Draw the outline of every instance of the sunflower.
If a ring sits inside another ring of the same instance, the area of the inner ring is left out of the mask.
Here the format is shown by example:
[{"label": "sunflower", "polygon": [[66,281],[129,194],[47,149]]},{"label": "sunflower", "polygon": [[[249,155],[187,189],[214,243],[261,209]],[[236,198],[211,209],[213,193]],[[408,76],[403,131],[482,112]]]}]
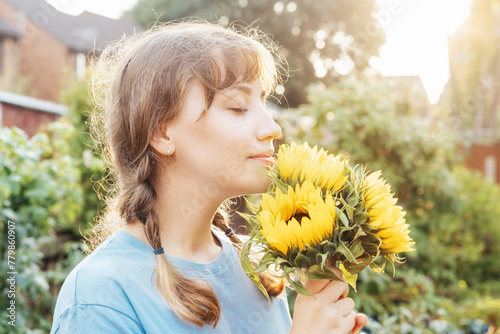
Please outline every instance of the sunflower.
[{"label": "sunflower", "polygon": [[317,146],[311,147],[306,143],[299,145],[293,142],[289,145],[281,145],[277,155],[277,166],[279,174],[289,183],[298,182],[311,181],[313,185],[321,188],[326,191],[337,192],[343,187],[348,177],[344,176],[347,161],[339,155],[335,156],[327,153],[322,147],[318,150]]},{"label": "sunflower", "polygon": [[296,247],[302,250],[309,246],[318,244],[325,239],[329,238],[333,232],[335,225],[335,204],[333,198],[329,195],[323,199],[321,189],[314,186],[312,182],[306,181],[302,184],[297,184],[294,189],[288,185],[288,193],[283,193],[278,187],[274,196],[265,193],[260,203],[262,209],[257,216],[261,226],[261,232],[269,245],[286,256],[288,250]]},{"label": "sunflower", "polygon": [[[406,213],[391,193],[391,187],[381,176],[381,172],[366,174],[365,167],[358,165],[352,168],[347,160],[339,155],[335,156],[316,146],[312,148],[306,143],[302,144],[291,143],[290,145],[281,145],[277,154],[276,164],[270,169],[263,172],[273,181],[257,206],[250,205],[251,214],[241,214],[253,229],[249,238],[242,247],[240,258],[242,266],[249,277],[264,294],[268,295],[257,274],[274,265],[280,276],[287,279],[291,287],[301,294],[312,295],[297,277],[303,275],[310,279],[342,279],[329,267],[334,266],[340,267],[349,283],[355,288],[358,274],[368,267],[382,273],[387,259],[393,264],[400,261],[398,253],[412,251],[414,243],[404,217]],[[260,247],[263,254],[257,265],[251,259],[251,248],[256,245]],[[373,262],[380,256],[384,258],[382,269]]]},{"label": "sunflower", "polygon": [[409,235],[410,231],[404,217],[406,213],[401,206],[396,206],[397,199],[392,196],[390,185],[382,178],[380,178],[381,172],[377,171],[368,175],[366,179],[364,197],[369,219],[371,225],[377,229],[377,235],[383,240],[380,246],[382,253],[396,253],[412,251],[414,243],[412,239]]}]

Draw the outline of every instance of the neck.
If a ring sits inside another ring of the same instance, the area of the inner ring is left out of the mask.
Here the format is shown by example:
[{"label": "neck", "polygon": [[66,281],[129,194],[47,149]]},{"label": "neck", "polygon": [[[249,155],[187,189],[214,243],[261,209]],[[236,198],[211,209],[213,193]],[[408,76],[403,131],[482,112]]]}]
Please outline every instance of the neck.
[{"label": "neck", "polygon": [[220,246],[211,231],[213,217],[223,200],[210,195],[203,187],[189,180],[177,178],[158,183],[157,192],[158,196],[155,208],[160,223],[160,235],[162,246],[167,254],[175,256],[191,261],[205,263],[214,259],[220,252]]}]

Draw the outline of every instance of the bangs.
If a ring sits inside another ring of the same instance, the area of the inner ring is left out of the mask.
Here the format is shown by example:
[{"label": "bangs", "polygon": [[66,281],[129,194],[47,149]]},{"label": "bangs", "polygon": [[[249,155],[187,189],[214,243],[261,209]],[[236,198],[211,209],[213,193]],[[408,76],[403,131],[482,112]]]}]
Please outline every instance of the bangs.
[{"label": "bangs", "polygon": [[234,49],[223,56],[223,72],[220,76],[221,79],[216,88],[219,90],[225,89],[238,82],[250,83],[261,78],[263,87],[268,96],[275,88],[277,76],[275,63],[269,52],[265,48],[259,49]]},{"label": "bangs", "polygon": [[237,83],[250,83],[256,80],[261,79],[266,96],[270,95],[276,86],[278,75],[276,63],[270,51],[260,43],[250,38],[233,33],[236,38],[232,39],[224,38],[224,43],[214,43],[206,60],[193,65],[193,77],[199,81],[204,88],[206,99],[206,107],[209,108],[214,98],[215,94],[228,88]]}]

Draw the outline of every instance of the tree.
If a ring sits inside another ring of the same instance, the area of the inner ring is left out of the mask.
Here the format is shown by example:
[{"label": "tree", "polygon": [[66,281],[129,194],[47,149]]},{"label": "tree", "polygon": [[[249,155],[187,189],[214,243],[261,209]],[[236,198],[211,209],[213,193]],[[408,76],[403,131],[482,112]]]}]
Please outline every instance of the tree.
[{"label": "tree", "polygon": [[475,0],[471,7],[471,12],[469,17],[454,35],[449,37],[450,63],[450,79],[440,102],[445,109],[449,111],[455,121],[458,132],[469,134],[470,140],[477,141],[494,141],[500,139],[500,8],[500,0]]},{"label": "tree", "polygon": [[281,50],[287,59],[291,76],[285,87],[285,96],[290,106],[296,106],[305,101],[305,88],[310,82],[321,81],[327,84],[335,82],[338,76],[353,71],[359,71],[368,66],[369,59],[376,54],[385,40],[381,27],[372,16],[375,9],[375,0],[351,1],[347,0],[295,1],[259,0],[227,0],[223,1],[205,0],[142,0],[125,15],[146,26],[157,20],[166,21],[192,16],[204,18],[210,21],[219,19],[223,22],[246,22],[253,26],[257,26],[265,33],[269,35],[282,46]]}]

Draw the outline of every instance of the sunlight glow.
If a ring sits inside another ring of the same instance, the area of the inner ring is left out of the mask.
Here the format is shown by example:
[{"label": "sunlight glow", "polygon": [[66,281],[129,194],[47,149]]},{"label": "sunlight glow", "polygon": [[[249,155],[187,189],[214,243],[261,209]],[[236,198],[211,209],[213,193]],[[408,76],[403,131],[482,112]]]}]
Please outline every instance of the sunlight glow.
[{"label": "sunlight glow", "polygon": [[[370,64],[384,75],[420,75],[430,101],[436,103],[449,77],[448,52],[446,36],[455,32],[469,14],[470,10],[471,0],[375,0],[381,9],[376,16],[386,35],[387,42],[379,50],[380,57],[374,57],[370,60]],[[119,18],[123,12],[134,6],[137,0],[108,1],[96,0],[46,0],[57,9],[70,14],[77,15],[85,10],[113,18]],[[317,77],[324,77],[329,69],[334,68],[341,74],[347,74],[353,65],[346,59],[338,59],[325,64],[318,61],[314,62],[318,55],[311,55],[309,59],[313,61]],[[297,10],[297,2],[289,2],[286,6],[285,2],[279,1],[274,6],[274,11],[278,14],[282,14],[286,11],[291,12]],[[321,31],[316,34],[317,46],[320,49],[324,47]],[[336,35],[333,41],[339,44],[343,43],[340,35]],[[301,30],[295,29],[292,34],[299,34]],[[238,0],[246,5],[247,0]]]},{"label": "sunlight glow", "polygon": [[[383,15],[379,16],[379,21],[386,33],[386,44],[380,48],[380,57],[375,57],[370,60],[370,64],[377,69],[384,75],[419,75],[423,83],[431,103],[436,103],[449,77],[447,35],[453,34],[469,15],[471,0],[433,0],[407,1],[377,0]],[[398,7],[393,4],[400,2]]]},{"label": "sunlight glow", "polygon": [[106,1],[98,0],[44,0],[48,3],[60,11],[73,15],[78,15],[84,11],[89,11],[97,14],[115,19],[118,19],[122,14],[125,11],[132,8],[137,2],[137,0]]}]

